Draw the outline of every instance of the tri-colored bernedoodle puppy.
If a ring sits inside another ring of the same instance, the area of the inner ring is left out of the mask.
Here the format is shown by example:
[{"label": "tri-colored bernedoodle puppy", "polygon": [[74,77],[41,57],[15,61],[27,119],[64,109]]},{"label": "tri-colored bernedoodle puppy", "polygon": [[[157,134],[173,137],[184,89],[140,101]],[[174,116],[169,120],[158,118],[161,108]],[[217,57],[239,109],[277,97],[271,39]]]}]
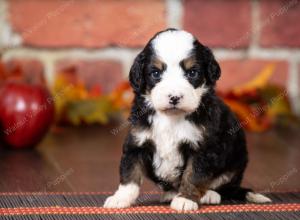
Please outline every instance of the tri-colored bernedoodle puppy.
[{"label": "tri-colored bernedoodle puppy", "polygon": [[222,199],[229,199],[244,200],[256,203],[270,202],[270,199],[249,189],[240,187],[248,159],[244,131],[238,128],[235,132],[228,132],[234,128],[239,127],[239,122],[227,106],[216,96],[214,87],[221,74],[221,70],[210,49],[203,45],[191,34],[185,31],[173,29],[167,29],[155,35],[138,55],[135,60],[130,71],[129,78],[135,94],[130,119],[131,127],[123,147],[123,154],[120,166],[120,184],[118,190],[106,200],[104,207],[111,208],[122,208],[132,206],[138,197],[143,177],[148,177],[158,185],[165,193],[162,201],[171,201],[171,208],[182,211],[198,209],[199,204],[219,204]]}]

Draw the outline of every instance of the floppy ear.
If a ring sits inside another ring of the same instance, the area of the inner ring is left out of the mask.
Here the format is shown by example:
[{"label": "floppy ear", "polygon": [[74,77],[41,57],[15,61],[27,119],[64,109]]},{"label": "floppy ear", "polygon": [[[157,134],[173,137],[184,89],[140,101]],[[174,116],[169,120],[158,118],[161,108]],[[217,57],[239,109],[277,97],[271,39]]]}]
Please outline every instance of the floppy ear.
[{"label": "floppy ear", "polygon": [[219,78],[221,74],[221,70],[219,65],[214,56],[212,52],[209,48],[204,46],[204,57],[206,68],[206,77],[207,83],[211,85],[215,85],[216,82]]},{"label": "floppy ear", "polygon": [[143,72],[144,69],[145,55],[143,51],[142,52],[138,54],[134,61],[133,65],[131,67],[129,75],[129,80],[132,87],[135,93],[140,93],[143,91],[145,82]]}]

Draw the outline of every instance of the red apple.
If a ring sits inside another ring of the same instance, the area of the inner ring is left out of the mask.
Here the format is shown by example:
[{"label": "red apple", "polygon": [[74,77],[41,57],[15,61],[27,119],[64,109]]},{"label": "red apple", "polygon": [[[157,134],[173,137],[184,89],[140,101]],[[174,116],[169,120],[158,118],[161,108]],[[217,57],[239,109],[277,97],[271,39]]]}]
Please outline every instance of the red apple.
[{"label": "red apple", "polygon": [[54,118],[54,109],[53,100],[46,88],[40,85],[32,85],[24,83],[14,82],[6,82],[0,89],[0,119],[1,135],[4,142],[13,148],[26,148],[35,146],[42,138],[48,130]]}]

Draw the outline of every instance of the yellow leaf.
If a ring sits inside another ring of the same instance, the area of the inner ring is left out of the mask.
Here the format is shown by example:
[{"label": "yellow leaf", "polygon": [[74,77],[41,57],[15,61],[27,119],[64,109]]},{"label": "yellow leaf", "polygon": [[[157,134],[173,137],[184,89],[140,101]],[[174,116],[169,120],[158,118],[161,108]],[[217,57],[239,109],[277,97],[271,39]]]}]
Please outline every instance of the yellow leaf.
[{"label": "yellow leaf", "polygon": [[235,87],[233,90],[233,92],[239,94],[245,91],[259,89],[265,87],[269,81],[270,77],[273,75],[275,67],[275,64],[269,64],[253,79],[251,81],[239,86]]}]

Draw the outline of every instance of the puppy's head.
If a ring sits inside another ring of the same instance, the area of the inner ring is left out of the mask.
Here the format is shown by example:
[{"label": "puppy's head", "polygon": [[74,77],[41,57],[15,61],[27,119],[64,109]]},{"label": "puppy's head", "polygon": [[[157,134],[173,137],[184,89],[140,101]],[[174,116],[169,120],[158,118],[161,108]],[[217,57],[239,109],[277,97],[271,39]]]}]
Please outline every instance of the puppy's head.
[{"label": "puppy's head", "polygon": [[216,81],[220,76],[220,68],[213,55],[210,49],[200,44],[194,36],[187,32],[181,30],[169,29],[158,33],[151,39],[143,50],[136,58],[130,70],[129,79],[136,95],[145,97],[147,103],[153,107],[157,111],[167,114],[188,114],[194,112],[200,104],[202,96],[210,89],[214,87]]}]

